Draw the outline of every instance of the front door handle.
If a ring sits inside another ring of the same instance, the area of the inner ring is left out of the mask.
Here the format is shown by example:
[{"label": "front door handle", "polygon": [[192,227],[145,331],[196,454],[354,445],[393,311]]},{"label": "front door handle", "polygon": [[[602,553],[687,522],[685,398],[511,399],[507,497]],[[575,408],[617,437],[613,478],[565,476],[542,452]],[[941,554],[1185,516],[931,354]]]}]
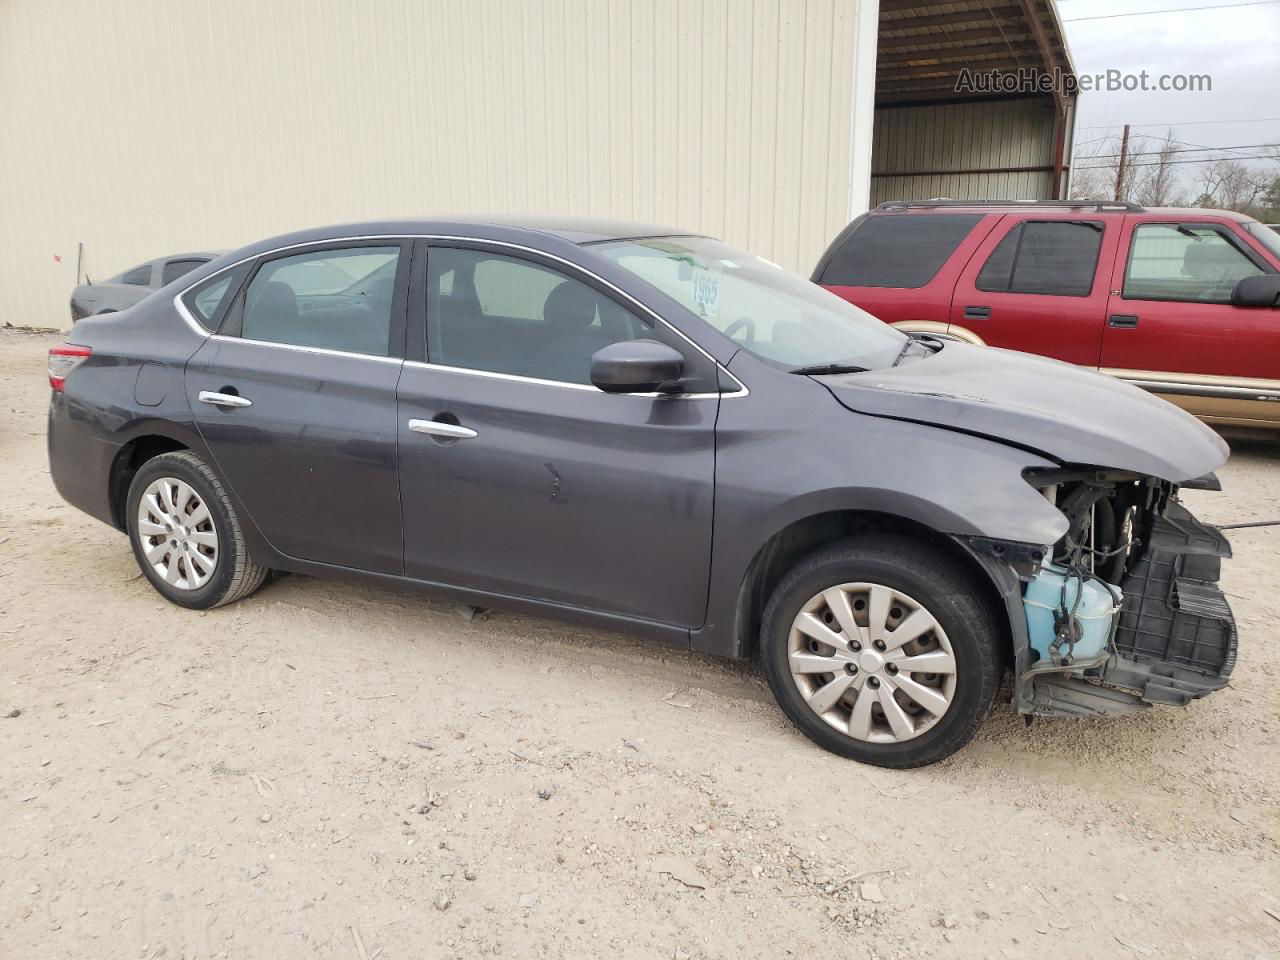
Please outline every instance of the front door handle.
[{"label": "front door handle", "polygon": [[476,431],[458,424],[435,420],[410,419],[407,424],[410,431],[452,439],[470,439],[478,436]]},{"label": "front door handle", "polygon": [[1139,317],[1136,315],[1110,315],[1108,319],[1109,326],[1113,328],[1134,328],[1138,325]]},{"label": "front door handle", "polygon": [[233,394],[222,393],[210,391],[200,391],[198,395],[198,401],[221,407],[248,407],[253,404],[249,399]]},{"label": "front door handle", "polygon": [[967,319],[974,319],[989,318],[991,313],[991,306],[981,305],[969,305],[964,308],[963,316]]}]

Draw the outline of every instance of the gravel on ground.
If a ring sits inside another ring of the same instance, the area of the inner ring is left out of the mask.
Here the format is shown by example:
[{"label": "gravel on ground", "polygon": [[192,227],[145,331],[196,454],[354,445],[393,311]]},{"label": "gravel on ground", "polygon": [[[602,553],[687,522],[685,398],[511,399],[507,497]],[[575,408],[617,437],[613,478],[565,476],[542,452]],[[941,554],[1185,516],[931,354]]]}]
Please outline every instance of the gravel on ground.
[{"label": "gravel on ground", "polygon": [[[499,612],[472,623],[441,598],[337,581],[285,576],[242,603],[200,614],[165,603],[139,575],[124,536],[65,505],[50,484],[45,453],[46,335],[1,332],[0,353],[0,957],[61,958],[466,958],[477,957],[748,958],[1259,958],[1280,952],[1280,527],[1236,531],[1224,581],[1239,619],[1240,655],[1230,688],[1185,709],[1156,709],[1132,718],[1024,722],[1003,702],[968,749],[930,769],[893,773],[824,754],[784,721],[755,664],[725,662],[596,630]],[[1224,493],[1188,492],[1191,507],[1210,522],[1280,519],[1280,442],[1241,440],[1222,475]]]}]

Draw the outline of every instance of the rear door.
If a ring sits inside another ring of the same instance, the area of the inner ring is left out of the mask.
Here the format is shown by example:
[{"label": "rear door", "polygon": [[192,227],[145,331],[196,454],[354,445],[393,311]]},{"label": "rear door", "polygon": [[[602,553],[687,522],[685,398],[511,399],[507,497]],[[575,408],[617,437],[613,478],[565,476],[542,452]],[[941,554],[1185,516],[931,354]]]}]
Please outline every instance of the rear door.
[{"label": "rear door", "polygon": [[[583,272],[512,249],[443,243],[430,248],[424,269],[415,268],[412,316],[426,313],[425,344],[411,332],[409,350],[427,362],[408,361],[399,388],[400,469],[407,576],[486,592],[529,598],[688,628],[703,623],[710,563],[718,395],[715,364],[688,342]],[[690,391],[680,396],[609,395],[589,384],[590,356],[607,343],[638,338],[659,338],[684,354]]]},{"label": "rear door", "polygon": [[[386,573],[402,572],[397,452],[396,386],[402,366],[404,331],[404,292],[410,243],[392,240],[338,242],[285,251],[263,257],[221,323],[219,334],[209,338],[188,363],[185,386],[196,423],[216,462],[215,467],[268,541],[284,554],[306,560]],[[190,292],[192,308],[198,308],[199,286]]]},{"label": "rear door", "polygon": [[1102,363],[1105,372],[1136,382],[1203,416],[1225,420],[1272,421],[1280,418],[1280,310],[1233,306],[1230,301],[1234,284],[1243,277],[1276,272],[1276,267],[1227,222],[1204,217],[1173,218],[1134,214],[1126,218],[1122,265],[1110,294]]},{"label": "rear door", "polygon": [[1108,291],[1107,284],[1119,234],[1120,220],[1049,215],[1032,217],[1007,216],[990,232],[959,276],[950,311],[951,333],[963,336],[967,334],[989,345],[1025,351],[1095,368],[1099,364]]}]

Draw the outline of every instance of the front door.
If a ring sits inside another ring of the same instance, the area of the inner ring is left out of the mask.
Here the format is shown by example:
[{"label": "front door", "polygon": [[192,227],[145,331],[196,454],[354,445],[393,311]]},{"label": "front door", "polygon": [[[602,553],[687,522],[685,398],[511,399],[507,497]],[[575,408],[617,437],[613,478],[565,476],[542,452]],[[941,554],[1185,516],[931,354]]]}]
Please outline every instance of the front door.
[{"label": "front door", "polygon": [[409,244],[382,242],[338,244],[264,258],[223,321],[220,335],[209,338],[187,364],[186,389],[198,429],[217,463],[215,467],[265,538],[283,554],[301,559],[385,573],[402,573],[395,389],[402,368],[404,295],[396,281],[406,276]]},{"label": "front door", "polygon": [[1107,288],[1119,230],[1118,218],[1107,221],[1047,216],[1043,219],[1004,218],[982,243],[959,277],[951,303],[950,330],[962,335],[965,330],[988,345],[1026,351],[1090,367],[1098,366],[1107,296]]},{"label": "front door", "polygon": [[[462,245],[431,247],[425,270],[426,362],[408,362],[400,382],[398,412],[406,576],[492,593],[528,598],[685,627],[700,626],[705,614],[711,543],[714,470],[714,428],[718,405],[713,364],[675,334],[621,304],[588,277],[542,261]],[[662,338],[685,354],[691,392],[679,397],[604,394],[589,383],[590,356],[607,343],[638,338]]]},{"label": "front door", "polygon": [[1231,305],[1233,286],[1243,277],[1276,272],[1273,267],[1225,224],[1207,221],[1155,222],[1132,216],[1123,242],[1128,258],[1111,294],[1102,357],[1103,371],[1142,385],[1203,417],[1226,421],[1269,423],[1280,419],[1280,310]]}]

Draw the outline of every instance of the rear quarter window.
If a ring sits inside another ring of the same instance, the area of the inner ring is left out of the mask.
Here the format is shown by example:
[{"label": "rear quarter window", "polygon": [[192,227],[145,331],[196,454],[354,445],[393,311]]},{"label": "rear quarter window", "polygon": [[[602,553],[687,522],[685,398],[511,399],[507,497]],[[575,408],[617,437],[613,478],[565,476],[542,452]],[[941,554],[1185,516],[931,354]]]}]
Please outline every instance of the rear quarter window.
[{"label": "rear quarter window", "polygon": [[825,285],[904,288],[919,288],[928,284],[981,219],[981,215],[940,214],[936,215],[869,215],[844,237],[821,269],[817,282]]},{"label": "rear quarter window", "polygon": [[202,259],[179,259],[167,261],[162,267],[161,285],[165,286],[209,261]]},{"label": "rear quarter window", "polygon": [[182,303],[199,324],[211,332],[217,330],[222,318],[250,268],[250,263],[246,262],[215,275],[195,285],[181,296]]},{"label": "rear quarter window", "polygon": [[149,286],[151,282],[152,272],[152,264],[149,263],[138,266],[127,271],[121,275],[119,282],[126,285],[143,286]]}]

